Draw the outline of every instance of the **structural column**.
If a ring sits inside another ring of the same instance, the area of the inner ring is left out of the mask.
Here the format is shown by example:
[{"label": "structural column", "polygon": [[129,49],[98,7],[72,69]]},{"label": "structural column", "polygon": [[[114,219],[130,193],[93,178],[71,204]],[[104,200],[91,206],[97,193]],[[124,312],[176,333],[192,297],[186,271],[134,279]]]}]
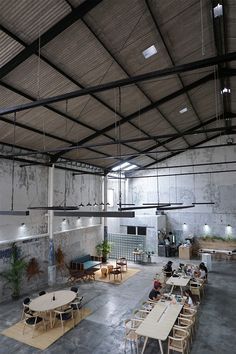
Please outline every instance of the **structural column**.
[{"label": "structural column", "polygon": [[[48,284],[51,285],[55,284],[56,280],[56,274],[55,255],[54,246],[53,231],[53,227],[54,211],[52,210],[48,210],[48,222],[49,242],[49,252],[48,279]],[[48,206],[52,208],[54,201],[54,165],[51,167],[49,167],[48,184]]]},{"label": "structural column", "polygon": [[[103,189],[104,199],[104,210],[106,213],[107,209],[107,185],[108,179],[106,174],[104,177]],[[103,220],[104,224],[103,223],[104,227],[104,241],[107,241],[108,239],[108,230],[107,221],[107,217],[104,217],[104,222]]]}]

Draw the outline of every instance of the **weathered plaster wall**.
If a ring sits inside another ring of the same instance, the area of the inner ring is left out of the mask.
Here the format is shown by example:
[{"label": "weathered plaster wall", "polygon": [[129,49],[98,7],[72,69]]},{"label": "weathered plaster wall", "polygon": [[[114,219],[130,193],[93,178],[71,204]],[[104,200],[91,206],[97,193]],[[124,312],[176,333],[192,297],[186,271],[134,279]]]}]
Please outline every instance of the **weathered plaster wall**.
[{"label": "weathered plaster wall", "polygon": [[[214,171],[224,171],[230,169],[236,169],[236,164],[224,164],[220,165],[210,165],[194,167],[170,168],[162,169],[158,170],[154,169],[145,174],[155,176],[158,174],[159,177],[134,179],[129,179],[128,195],[126,195],[126,202],[134,203],[137,205],[141,205],[146,202],[181,202],[188,205],[194,202],[214,202],[214,205],[199,205],[194,208],[171,211],[166,211],[167,219],[167,231],[174,231],[178,239],[180,240],[191,234],[196,236],[209,235],[228,237],[236,237],[236,183],[235,172],[220,173],[214,173]],[[171,165],[177,165],[231,161],[235,161],[236,150],[235,146],[228,146],[226,147],[209,148],[198,150],[193,150],[179,155],[158,166],[159,168]],[[161,177],[161,175],[167,174],[199,172],[212,171],[210,174],[206,174],[174,176],[170,176]],[[224,143],[222,138],[207,144]],[[146,210],[145,214],[154,212],[151,210]],[[144,175],[143,171],[138,174]]]},{"label": "weathered plaster wall", "polygon": [[[99,204],[102,200],[102,180],[100,176],[88,175],[82,175],[74,176],[73,173],[55,169],[54,188],[54,205],[77,205],[82,202],[85,206],[82,210],[86,211],[97,210],[101,210],[101,207],[85,207],[88,202],[94,204],[95,200]],[[22,167],[15,161],[15,169],[13,189],[14,210],[26,210],[31,206],[44,206],[48,205],[48,168],[40,166],[32,166]],[[48,232],[46,211],[38,210],[31,210],[29,216],[0,216],[0,241],[12,240],[32,236],[44,234]],[[0,199],[0,210],[11,210],[12,188],[12,181],[11,177],[12,169],[12,162],[7,160],[1,160],[0,177],[1,198]],[[83,218],[79,219],[73,218],[69,218],[63,222],[64,217],[54,217],[54,230],[55,232],[68,230],[83,226],[89,226],[100,224],[101,222],[100,218]]]},{"label": "weathered plaster wall", "polygon": [[[22,285],[22,293],[45,286],[48,280],[48,250],[49,246],[47,218],[47,211],[37,210],[31,210],[29,216],[4,216],[0,215],[0,272],[8,267],[10,259],[6,256],[5,250],[10,247],[11,243],[15,240],[22,250],[22,254],[25,255],[27,260],[33,257],[37,259],[43,272],[40,276],[33,279],[29,282],[25,279]],[[76,256],[87,254],[96,254],[95,247],[102,239],[103,235],[102,220],[99,218],[67,218],[63,222],[64,217],[54,217],[54,235],[55,249],[61,244],[67,263]],[[85,211],[102,210],[102,206],[96,207],[87,207],[88,202],[94,205],[94,202],[101,203],[102,199],[102,177],[93,175],[79,175],[73,176],[73,173],[55,169],[54,188],[54,205],[79,205],[81,202],[86,206],[80,209]],[[23,168],[15,161],[15,169],[13,189],[14,210],[26,210],[30,206],[44,206],[48,205],[48,168],[39,166],[29,166]],[[11,210],[12,186],[12,181],[11,177],[12,167],[12,161],[1,160],[0,173],[0,186],[1,190],[0,205],[0,210]],[[4,281],[0,276],[0,301],[9,297],[10,291],[5,285]]]},{"label": "weathered plaster wall", "polygon": [[[55,251],[60,245],[65,257],[66,263],[69,264],[72,259],[78,256],[88,254],[96,255],[96,246],[101,240],[102,225],[95,225],[90,227],[82,227],[78,229],[64,232],[54,233]],[[28,262],[31,258],[35,257],[39,264],[40,268],[43,272],[39,276],[35,276],[28,281],[26,272],[25,274],[21,289],[21,294],[30,294],[30,292],[44,288],[47,284],[48,280],[48,256],[49,240],[48,236],[44,236],[29,239],[17,242],[17,246],[20,247],[22,256],[25,256],[25,260]],[[5,251],[11,247],[11,243],[8,243],[0,245],[0,272],[9,268],[10,258],[6,256],[6,252]],[[3,278],[0,277],[0,301],[4,301],[10,297],[11,291]],[[58,274],[58,280],[60,281],[61,274]],[[65,269],[65,277],[67,273]]]}]

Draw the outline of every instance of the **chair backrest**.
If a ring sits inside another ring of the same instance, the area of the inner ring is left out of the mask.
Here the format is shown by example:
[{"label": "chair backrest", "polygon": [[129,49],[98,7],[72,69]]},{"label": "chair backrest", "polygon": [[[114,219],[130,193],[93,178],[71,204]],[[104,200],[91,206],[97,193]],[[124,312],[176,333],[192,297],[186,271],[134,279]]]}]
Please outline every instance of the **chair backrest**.
[{"label": "chair backrest", "polygon": [[28,297],[24,299],[23,302],[24,305],[29,305],[29,304],[31,301],[32,300]]},{"label": "chair backrest", "polygon": [[47,291],[40,291],[39,294],[39,296],[41,296],[47,293],[45,292]]},{"label": "chair backrest", "polygon": [[74,286],[72,286],[70,290],[76,293],[78,292],[78,288]]}]

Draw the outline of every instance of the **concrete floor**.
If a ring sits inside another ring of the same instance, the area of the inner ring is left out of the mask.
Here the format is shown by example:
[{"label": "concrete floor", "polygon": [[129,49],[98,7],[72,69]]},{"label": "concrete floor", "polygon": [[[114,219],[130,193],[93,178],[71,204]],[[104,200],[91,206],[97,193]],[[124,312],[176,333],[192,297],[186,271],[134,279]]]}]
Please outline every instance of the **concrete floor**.
[{"label": "concrete floor", "polygon": [[[161,258],[158,264],[145,266],[130,264],[131,267],[138,267],[141,271],[121,285],[115,285],[92,281],[79,283],[80,293],[85,297],[85,306],[92,310],[92,314],[84,320],[76,327],[67,333],[46,350],[41,351],[4,336],[0,335],[0,354],[10,353],[25,354],[37,353],[58,354],[76,353],[83,354],[115,354],[124,353],[124,320],[130,317],[133,310],[139,307],[140,303],[146,299],[153,283],[153,277],[161,266],[166,263],[166,258]],[[213,262],[213,270],[209,275],[209,283],[199,311],[199,327],[192,347],[191,354],[231,354],[235,353],[236,343],[235,329],[236,287],[235,282],[236,262],[224,261]],[[22,299],[18,302],[0,303],[0,331],[10,326],[20,319]],[[145,354],[155,354],[160,353],[157,342],[149,339]],[[126,353],[132,353],[128,344]],[[62,284],[58,288],[66,288]],[[176,265],[180,260],[175,260]],[[167,348],[164,343],[165,353]],[[34,293],[31,297],[38,295]]]}]

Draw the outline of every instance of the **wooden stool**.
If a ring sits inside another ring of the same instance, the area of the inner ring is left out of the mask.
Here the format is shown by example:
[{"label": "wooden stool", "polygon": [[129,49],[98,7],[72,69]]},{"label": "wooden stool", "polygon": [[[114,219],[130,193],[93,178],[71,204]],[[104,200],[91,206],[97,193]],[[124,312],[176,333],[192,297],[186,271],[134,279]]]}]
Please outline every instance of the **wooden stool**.
[{"label": "wooden stool", "polygon": [[103,278],[107,277],[107,272],[108,272],[107,268],[103,267],[101,269],[101,274],[102,278]]},{"label": "wooden stool", "polygon": [[107,270],[109,275],[110,273],[113,269],[113,265],[107,265]]}]

